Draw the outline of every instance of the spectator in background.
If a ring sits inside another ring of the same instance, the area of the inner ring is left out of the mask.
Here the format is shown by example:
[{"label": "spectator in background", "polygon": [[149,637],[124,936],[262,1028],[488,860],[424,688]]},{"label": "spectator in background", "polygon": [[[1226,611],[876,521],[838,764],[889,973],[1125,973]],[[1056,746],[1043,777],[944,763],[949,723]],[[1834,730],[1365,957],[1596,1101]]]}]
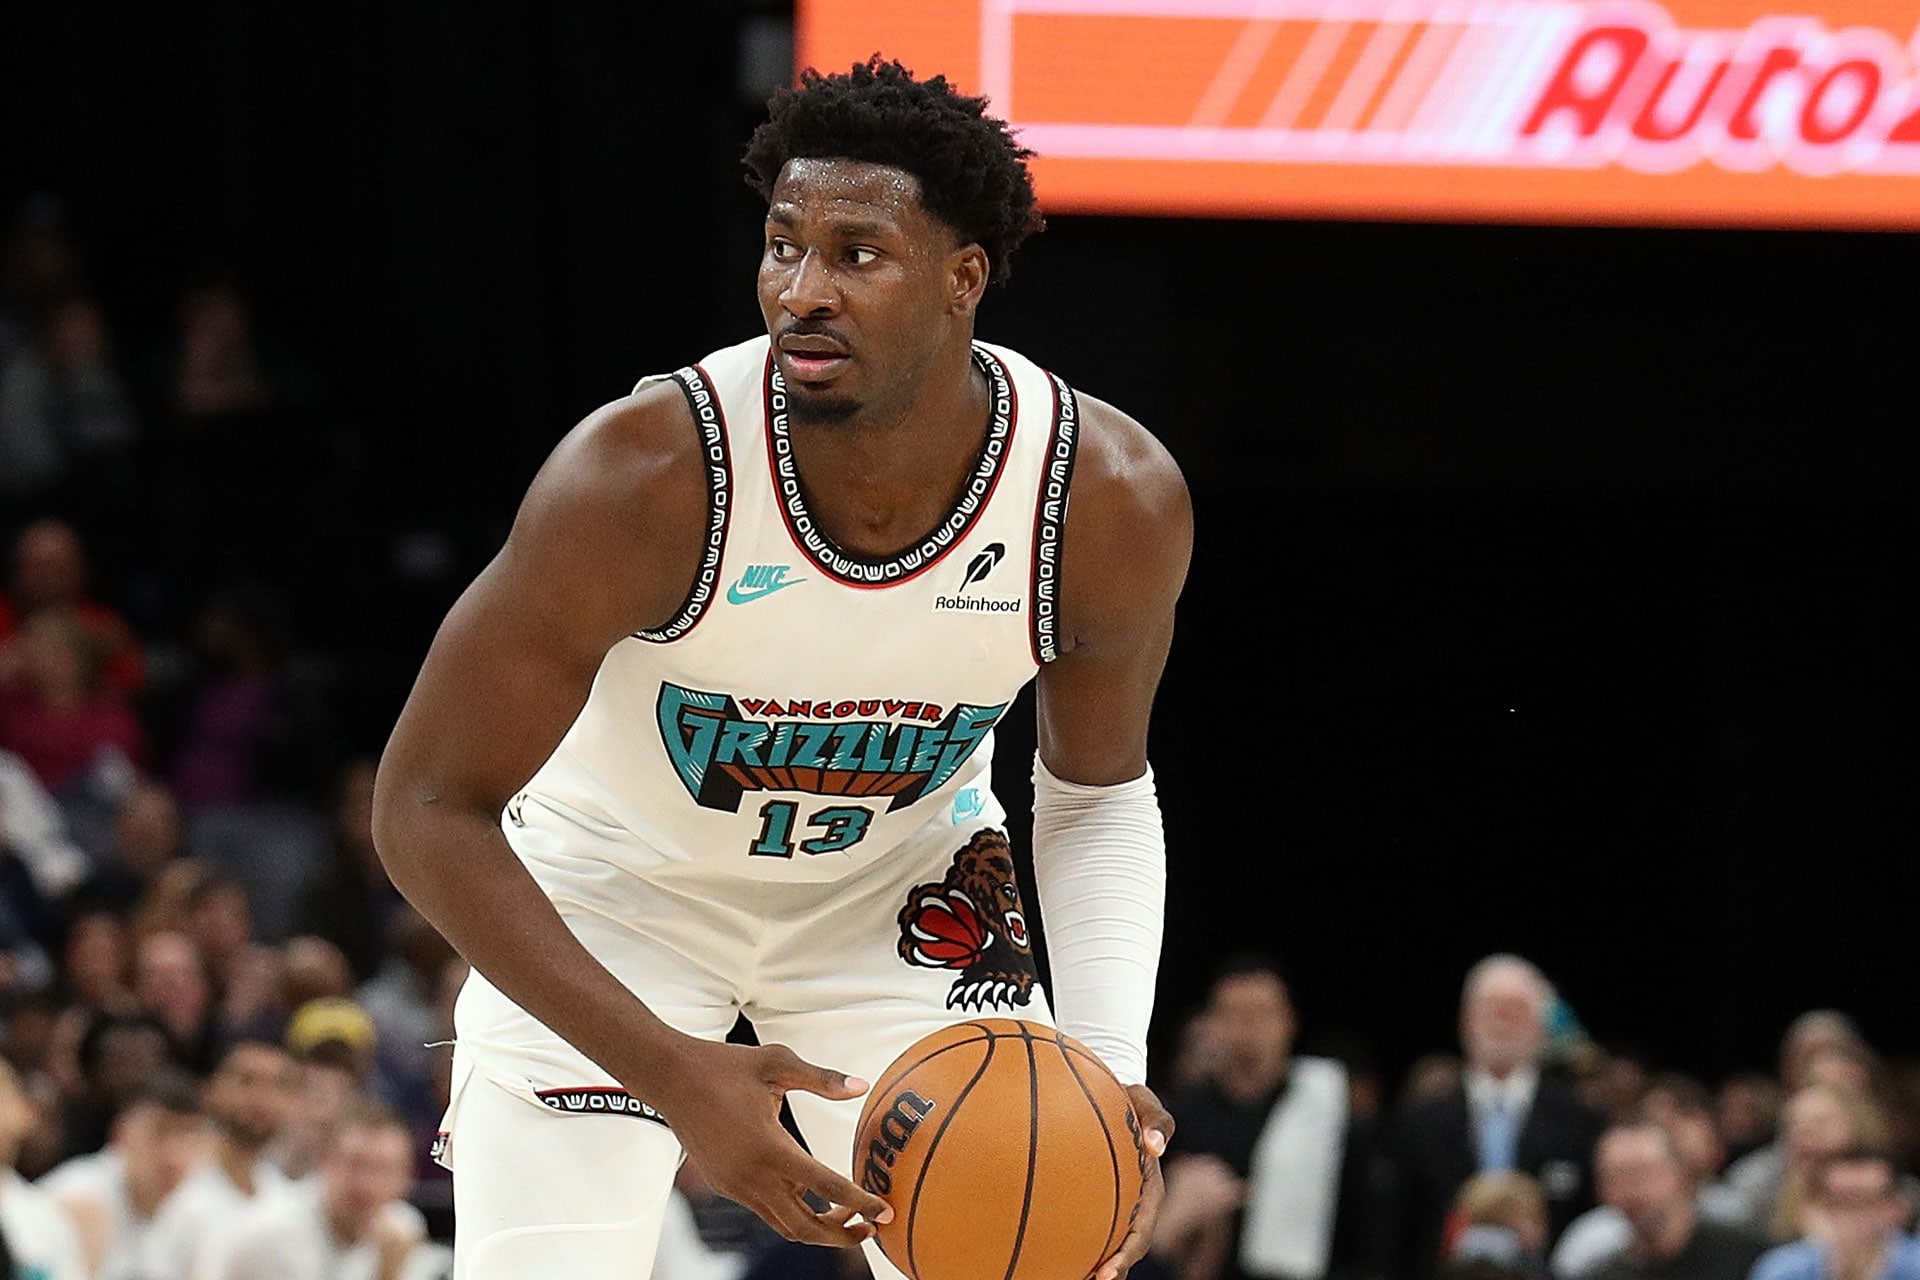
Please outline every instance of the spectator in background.
[{"label": "spectator in background", "polygon": [[1224,1041],[1219,1031],[1218,1021],[1210,1005],[1204,1005],[1187,1017],[1181,1026],[1175,1058],[1168,1071],[1167,1082],[1170,1092],[1199,1087],[1217,1078],[1223,1064],[1225,1053]]},{"label": "spectator in background", "polygon": [[164,932],[187,934],[188,903],[197,885],[212,872],[205,862],[193,857],[172,859],[154,874],[132,914],[132,930],[137,945],[154,934]]},{"label": "spectator in background", "polygon": [[1776,1247],[1763,1255],[1751,1273],[1751,1280],[1920,1280],[1920,1244],[1901,1231],[1908,1209],[1896,1189],[1898,1169],[1886,1152],[1870,1147],[1850,1147],[1822,1158],[1810,1172],[1811,1205],[1818,1219],[1819,1229],[1805,1240]]},{"label": "spectator in background", "polygon": [[203,1106],[213,1125],[211,1157],[186,1178],[162,1206],[152,1224],[147,1266],[158,1280],[188,1280],[204,1273],[202,1254],[222,1223],[229,1222],[251,1202],[284,1186],[286,1180],[266,1155],[297,1101],[298,1077],[292,1057],[277,1043],[243,1039],[227,1050],[209,1079],[203,1094]]},{"label": "spectator in background", "polygon": [[303,935],[289,939],[285,947],[285,969],[281,998],[281,1005],[288,1010],[296,1010],[311,1001],[327,998],[348,998],[354,993],[351,970],[340,950],[325,939]]},{"label": "spectator in background", "polygon": [[51,991],[14,991],[0,996],[0,1056],[4,1056],[23,1072],[52,1074],[52,1064],[60,1052],[63,1033],[60,1004]]},{"label": "spectator in background", "polygon": [[1868,1098],[1851,1090],[1824,1084],[1809,1084],[1792,1094],[1784,1108],[1780,1137],[1773,1145],[1751,1155],[1727,1170],[1726,1183],[1742,1202],[1745,1223],[1776,1244],[1799,1239],[1807,1229],[1804,1217],[1811,1176],[1823,1160],[1840,1151],[1859,1146],[1883,1147],[1890,1133],[1884,1113]]},{"label": "spectator in background", "polygon": [[1715,1122],[1730,1165],[1770,1144],[1775,1138],[1786,1092],[1777,1079],[1762,1072],[1750,1071],[1735,1074],[1722,1083],[1715,1100]]},{"label": "spectator in background", "polygon": [[67,1002],[87,1012],[126,1013],[136,1006],[128,980],[131,968],[130,940],[124,919],[108,910],[86,910],[74,915],[69,921],[62,950],[61,991]]},{"label": "spectator in background", "polygon": [[1871,1060],[1875,1055],[1856,1023],[1846,1013],[1833,1009],[1816,1009],[1801,1014],[1790,1023],[1781,1040],[1778,1068],[1780,1081],[1790,1094],[1813,1082],[1811,1071],[1816,1059],[1824,1053],[1836,1050]]},{"label": "spectator in background", "polygon": [[[1715,1180],[1724,1163],[1724,1150],[1713,1122],[1711,1098],[1702,1084],[1678,1073],[1665,1073],[1650,1080],[1637,1115],[1624,1123],[1631,1128],[1651,1124],[1661,1128],[1681,1163],[1694,1196],[1694,1208],[1700,1221],[1728,1227],[1745,1227],[1745,1201]],[[1553,1252],[1550,1269],[1559,1280],[1574,1280],[1592,1272],[1629,1246],[1634,1231],[1625,1213],[1604,1201],[1575,1220],[1562,1234]]]},{"label": "spectator in background", "polygon": [[1549,1206],[1549,1246],[1571,1220],[1592,1205],[1591,1156],[1603,1121],[1578,1098],[1569,1079],[1538,1067],[1546,1036],[1545,1017],[1555,998],[1551,986],[1537,968],[1517,955],[1490,956],[1472,967],[1464,985],[1460,1021],[1466,1067],[1462,1083],[1441,1096],[1417,1102],[1402,1113],[1398,1139],[1398,1191],[1400,1206],[1399,1277],[1415,1280],[1435,1274],[1445,1217],[1456,1191],[1473,1173],[1513,1169],[1527,1173],[1539,1183]]},{"label": "spectator in background", "polygon": [[210,1068],[216,1050],[212,994],[202,958],[186,934],[165,930],[145,936],[135,945],[134,994],[142,1010],[158,1020],[169,1035],[175,1060],[200,1074]]},{"label": "spectator in background", "polygon": [[88,597],[90,572],[83,545],[75,529],[63,521],[48,519],[31,524],[20,533],[13,546],[11,592],[0,596],[0,688],[18,677],[17,658],[8,660],[9,645],[29,617],[44,611],[69,614],[101,657],[101,686],[129,698],[141,691],[145,678],[144,656],[131,629],[118,613]]},{"label": "spectator in background", "polygon": [[398,1213],[414,1184],[411,1135],[401,1118],[377,1104],[359,1101],[342,1114],[317,1180],[268,1200],[260,1200],[238,1215],[211,1252],[215,1255],[203,1273],[207,1280],[331,1280],[344,1275],[377,1276],[384,1280],[420,1280],[443,1273],[449,1262],[446,1249],[428,1244],[418,1214]]},{"label": "spectator in background", "polygon": [[71,837],[63,811],[25,760],[10,751],[0,750],[0,849],[16,861],[30,883],[25,887],[42,900],[57,900],[71,893],[88,873],[88,855]]},{"label": "spectator in background", "polygon": [[1372,1125],[1352,1112],[1346,1069],[1336,1060],[1295,1055],[1297,1018],[1287,985],[1270,961],[1245,957],[1226,966],[1214,982],[1208,1007],[1221,1052],[1212,1078],[1169,1095],[1181,1121],[1167,1157],[1168,1200],[1153,1242],[1155,1255],[1184,1280],[1253,1276],[1316,1280],[1323,1276],[1376,1275],[1383,1269],[1373,1174],[1378,1155]]},{"label": "spectator in background", "polygon": [[286,1043],[299,1065],[301,1099],[268,1154],[291,1182],[309,1179],[318,1172],[339,1121],[351,1103],[364,1097],[374,1032],[364,1015],[348,1001],[325,997],[302,1006],[289,1022]]},{"label": "spectator in background", "polygon": [[13,1277],[30,1277],[34,1280],[85,1280],[86,1273],[76,1232],[52,1195],[22,1178],[15,1168],[22,1144],[39,1119],[11,1065],[0,1058],[0,1236],[5,1240]]},{"label": "spectator in background", "polygon": [[[1510,1170],[1478,1172],[1461,1185],[1448,1216],[1441,1249],[1445,1274],[1456,1275],[1484,1261],[1497,1261],[1504,1274],[1540,1279],[1546,1276],[1545,1251],[1548,1226],[1546,1202],[1538,1184],[1528,1175]],[[1494,1245],[1491,1233],[1498,1233],[1499,1243]]]},{"label": "spectator in background", "polygon": [[1619,1214],[1627,1228],[1627,1238],[1616,1255],[1589,1273],[1596,1280],[1633,1280],[1637,1277],[1660,1277],[1664,1280],[1744,1280],[1766,1246],[1758,1236],[1741,1228],[1701,1220],[1698,1210],[1696,1177],[1666,1128],[1644,1121],[1613,1127],[1601,1139],[1596,1162],[1601,1195],[1606,1207]]},{"label": "spectator in background", "polygon": [[376,761],[358,757],[342,768],[336,784],[331,859],[301,886],[294,908],[294,930],[324,938],[338,946],[350,963],[357,981],[365,983],[380,970],[393,918],[404,904],[388,877],[374,845],[372,831],[372,800]]},{"label": "spectator in background", "polygon": [[345,997],[329,996],[308,1001],[295,1010],[287,1025],[286,1040],[289,1050],[304,1062],[322,1063],[345,1072],[352,1092],[364,1092],[372,1077],[378,1040],[377,1028],[361,1005]]},{"label": "spectator in background", "polygon": [[142,725],[118,693],[100,686],[100,655],[95,638],[67,611],[40,610],[27,620],[9,647],[17,660],[17,678],[10,689],[0,693],[0,746],[23,758],[49,792],[58,798],[90,781],[95,770],[105,767],[144,767],[147,743]]},{"label": "spectator in background", "polygon": [[181,419],[189,420],[250,413],[269,407],[273,394],[256,349],[251,305],[239,288],[229,280],[210,280],[187,290],[179,305],[179,342],[170,388],[174,410]]},{"label": "spectator in background", "polygon": [[89,297],[74,294],[54,302],[43,311],[35,341],[19,345],[10,354],[0,353],[0,490],[13,499],[72,495],[79,488],[70,482],[82,477],[97,497],[102,489],[121,494],[129,487],[128,463],[138,433],[128,388],[109,360],[106,327],[97,304]]},{"label": "spectator in background", "polygon": [[170,791],[160,783],[144,779],[136,783],[121,796],[114,813],[109,859],[76,889],[73,902],[77,908],[102,910],[126,917],[141,902],[164,867],[183,853],[183,832],[178,808]]},{"label": "spectator in background", "polygon": [[373,1091],[416,1125],[438,1119],[433,1097],[433,1081],[438,1051],[427,1046],[447,1039],[438,1006],[443,975],[457,952],[412,906],[404,904],[392,917],[392,939],[387,962],[376,977],[361,986],[354,998],[377,1032]]},{"label": "spectator in background", "polygon": [[[35,935],[47,913],[45,904],[36,897],[21,893],[17,883],[0,894],[0,997],[42,991],[53,984],[56,975],[53,964]],[[0,875],[5,875],[4,851],[0,849]]]},{"label": "spectator in background", "polygon": [[4,244],[0,244],[0,354],[27,340],[26,329],[32,317],[53,301],[74,291],[85,277],[83,254],[70,232],[61,199],[43,190],[26,196],[15,209]]},{"label": "spectator in background", "polygon": [[185,736],[172,760],[172,781],[181,802],[190,808],[241,804],[256,799],[261,750],[270,730],[275,673],[280,661],[280,638],[274,607],[259,595],[235,596],[208,602],[196,623],[196,647],[204,669],[192,696]]},{"label": "spectator in background", "polygon": [[75,1225],[91,1280],[146,1280],[142,1265],[155,1213],[205,1155],[206,1136],[200,1109],[198,1082],[177,1069],[164,1069],[147,1077],[114,1119],[109,1141],[101,1150],[73,1157],[43,1177],[39,1185],[53,1195]]},{"label": "spectator in background", "polygon": [[286,800],[309,805],[322,793],[321,769],[331,767],[332,724],[316,690],[293,676],[287,662],[283,602],[269,591],[243,586],[226,591],[205,602],[195,623],[199,672],[188,691],[181,737],[171,757],[170,774],[177,797],[188,810]]},{"label": "spectator in background", "polygon": [[1456,1054],[1430,1053],[1418,1057],[1410,1066],[1403,1080],[1396,1107],[1397,1111],[1404,1112],[1425,1101],[1444,1098],[1460,1087],[1464,1074],[1464,1063]]},{"label": "spectator in background", "polygon": [[1625,1123],[1637,1115],[1650,1075],[1648,1054],[1636,1047],[1612,1045],[1603,1049],[1597,1048],[1585,1074],[1578,1081],[1577,1090],[1581,1098],[1588,1106],[1606,1117],[1610,1123]]},{"label": "spectator in background", "polygon": [[114,1116],[120,1114],[142,1087],[170,1063],[173,1044],[163,1025],[144,1013],[110,1012],[89,1017],[74,1053],[77,1079],[72,1081],[64,1105],[64,1134],[62,1154],[69,1157],[98,1150],[108,1139]]},{"label": "spectator in background", "polygon": [[220,872],[212,872],[199,879],[187,896],[185,930],[196,949],[211,983],[216,1001],[224,996],[234,967],[246,953],[253,939],[252,915],[246,888],[236,877]]}]

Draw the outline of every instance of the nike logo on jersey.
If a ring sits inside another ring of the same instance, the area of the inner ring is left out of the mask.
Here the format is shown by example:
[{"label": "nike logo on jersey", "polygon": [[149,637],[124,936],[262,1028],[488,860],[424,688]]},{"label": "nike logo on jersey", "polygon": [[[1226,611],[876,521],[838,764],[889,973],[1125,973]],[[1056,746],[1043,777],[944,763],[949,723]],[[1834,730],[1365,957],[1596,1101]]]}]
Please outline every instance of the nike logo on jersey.
[{"label": "nike logo on jersey", "polygon": [[749,565],[739,581],[729,586],[726,596],[731,604],[742,605],[771,594],[784,588],[805,583],[804,579],[789,580],[785,576],[791,567],[787,565]]}]

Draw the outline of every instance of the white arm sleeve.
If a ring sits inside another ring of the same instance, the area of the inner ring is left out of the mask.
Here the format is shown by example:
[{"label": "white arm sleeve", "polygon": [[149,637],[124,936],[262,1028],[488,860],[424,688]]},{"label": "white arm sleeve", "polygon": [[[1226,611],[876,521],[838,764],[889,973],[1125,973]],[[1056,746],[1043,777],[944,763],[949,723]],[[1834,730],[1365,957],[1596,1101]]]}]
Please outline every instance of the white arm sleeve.
[{"label": "white arm sleeve", "polygon": [[1152,1011],[1163,928],[1166,870],[1164,833],[1151,768],[1139,779],[1106,787],[1064,782],[1050,773],[1036,754],[1034,765],[1033,860],[1050,968],[1054,1012],[1060,1031],[1084,1043],[1127,1085],[1145,1083],[1146,1037]]}]

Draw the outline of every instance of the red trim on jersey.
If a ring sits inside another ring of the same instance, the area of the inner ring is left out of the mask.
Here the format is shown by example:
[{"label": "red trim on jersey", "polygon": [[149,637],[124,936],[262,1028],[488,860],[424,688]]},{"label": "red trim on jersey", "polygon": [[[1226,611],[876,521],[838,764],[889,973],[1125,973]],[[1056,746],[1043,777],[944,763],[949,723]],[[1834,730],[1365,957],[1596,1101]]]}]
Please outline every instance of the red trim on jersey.
[{"label": "red trim on jersey", "polygon": [[[1001,454],[989,478],[987,490],[963,526],[946,545],[911,572],[885,581],[870,582],[848,577],[822,561],[807,544],[784,497],[775,444],[773,382],[776,369],[773,352],[770,347],[763,376],[764,429],[769,478],[784,527],[805,561],[840,584],[860,589],[885,589],[913,581],[945,559],[966,537],[984,516],[1009,465],[1018,427],[1019,409],[1017,387],[1008,363],[993,353],[985,353],[1001,373],[996,380],[991,369],[985,370],[991,382],[1005,381],[1008,399],[1007,429],[1002,440]],[[879,567],[901,559],[904,554],[873,558],[839,549],[820,531],[820,541],[848,559]],[[968,476],[976,474],[991,439],[983,442]],[[933,527],[939,530],[959,507],[950,508]],[[796,466],[795,496],[804,506],[804,498],[799,496]]]}]

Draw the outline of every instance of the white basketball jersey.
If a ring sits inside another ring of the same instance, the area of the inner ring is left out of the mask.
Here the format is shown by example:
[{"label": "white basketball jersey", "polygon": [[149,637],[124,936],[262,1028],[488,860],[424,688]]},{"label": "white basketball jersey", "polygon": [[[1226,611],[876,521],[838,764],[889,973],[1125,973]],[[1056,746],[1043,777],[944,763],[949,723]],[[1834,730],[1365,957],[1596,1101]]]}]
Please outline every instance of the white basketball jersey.
[{"label": "white basketball jersey", "polygon": [[989,793],[992,729],[1024,685],[1056,654],[1057,566],[1079,422],[1075,397],[1066,384],[1012,351],[976,342],[973,357],[992,387],[990,423],[969,479],[955,506],[918,545],[880,560],[837,548],[813,520],[794,465],[784,383],[763,336],[672,373],[691,406],[706,456],[710,515],[705,553],[692,591],[673,620],[619,642],[604,659],[583,712],[527,789],[534,797],[631,832],[636,868],[656,875],[682,869],[765,880],[829,881],[860,869],[930,824],[958,825],[999,810]]}]

